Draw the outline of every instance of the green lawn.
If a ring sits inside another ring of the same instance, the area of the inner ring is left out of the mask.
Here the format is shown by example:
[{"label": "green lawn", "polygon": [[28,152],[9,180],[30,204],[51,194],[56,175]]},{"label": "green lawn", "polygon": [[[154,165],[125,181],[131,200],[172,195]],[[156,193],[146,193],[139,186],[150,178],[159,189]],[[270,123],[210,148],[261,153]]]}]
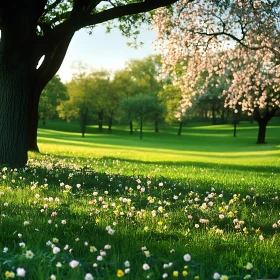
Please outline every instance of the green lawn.
[{"label": "green lawn", "polygon": [[151,126],[145,130],[141,141],[137,131],[131,136],[125,127],[116,127],[111,135],[98,132],[96,127],[89,127],[85,139],[80,136],[78,124],[50,120],[44,128],[40,127],[38,134],[41,155],[30,153],[30,160],[26,169],[16,170],[2,169],[0,189],[0,279],[18,277],[17,268],[24,268],[26,279],[166,279],[213,279],[214,272],[217,279],[243,279],[276,278],[280,276],[279,248],[280,210],[279,196],[280,178],[280,119],[274,118],[267,130],[267,145],[256,145],[257,127],[244,122],[238,126],[237,137],[233,137],[233,127],[229,125],[211,125],[191,123],[183,129],[183,135],[179,137],[176,128],[163,127],[159,133],[154,133]]}]

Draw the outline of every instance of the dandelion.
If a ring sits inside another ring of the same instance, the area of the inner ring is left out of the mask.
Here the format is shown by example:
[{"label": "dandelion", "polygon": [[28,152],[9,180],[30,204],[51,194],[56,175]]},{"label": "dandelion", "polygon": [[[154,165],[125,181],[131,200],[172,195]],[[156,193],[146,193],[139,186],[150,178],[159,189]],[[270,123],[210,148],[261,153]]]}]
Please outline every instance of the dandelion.
[{"label": "dandelion", "polygon": [[173,271],[173,277],[178,277],[179,275],[178,271]]},{"label": "dandelion", "polygon": [[189,273],[185,270],[183,270],[182,273],[183,277],[186,277],[188,274]]},{"label": "dandelion", "polygon": [[229,279],[227,275],[221,275],[220,280],[228,280]]},{"label": "dandelion", "polygon": [[245,267],[247,270],[251,270],[253,268],[253,264],[249,262],[248,261]]},{"label": "dandelion", "polygon": [[86,280],[92,280],[95,278],[91,275],[93,274],[87,273],[84,278]]},{"label": "dandelion", "polygon": [[24,268],[19,268],[21,267],[17,268],[17,276],[21,277],[25,277],[26,272]]},{"label": "dandelion", "polygon": [[27,250],[25,254],[25,257],[29,259],[32,259],[34,257],[34,253],[30,250]]},{"label": "dandelion", "polygon": [[120,268],[117,272],[117,277],[123,277],[124,275],[124,273]]},{"label": "dandelion", "polygon": [[144,265],[143,263],[143,269],[147,271],[148,269],[149,271],[150,267],[146,262]]},{"label": "dandelion", "polygon": [[72,267],[70,268],[76,268],[79,264],[79,262],[75,260],[73,260],[68,264]]},{"label": "dandelion", "polygon": [[191,255],[189,254],[185,254],[183,257],[186,262],[190,261],[191,259]]},{"label": "dandelion", "polygon": [[15,273],[11,271],[12,272],[6,271],[5,274],[4,274],[6,278],[14,278],[15,277]]}]

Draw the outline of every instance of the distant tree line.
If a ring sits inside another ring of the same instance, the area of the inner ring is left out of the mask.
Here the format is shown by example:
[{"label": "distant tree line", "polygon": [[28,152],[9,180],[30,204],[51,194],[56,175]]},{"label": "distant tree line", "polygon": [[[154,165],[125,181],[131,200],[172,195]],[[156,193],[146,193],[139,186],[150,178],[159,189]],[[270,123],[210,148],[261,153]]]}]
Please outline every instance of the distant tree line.
[{"label": "distant tree line", "polygon": [[[143,128],[144,123],[148,121],[154,123],[154,131],[158,133],[160,123],[178,124],[178,135],[181,134],[183,125],[188,119],[211,120],[213,124],[234,122],[232,110],[224,107],[224,101],[220,97],[220,93],[224,89],[221,87],[209,87],[205,93],[199,96],[185,114],[183,118],[175,115],[182,103],[182,94],[180,89],[173,85],[171,80],[167,78],[158,82],[158,76],[161,69],[161,61],[159,55],[152,55],[142,59],[133,59],[128,61],[124,69],[112,72],[103,69],[99,70],[91,70],[86,66],[81,63],[78,63],[76,72],[69,83],[63,84],[57,75],[48,83],[41,96],[39,106],[39,117],[44,125],[48,119],[60,118],[69,121],[79,121],[83,138],[86,132],[86,128],[88,124],[97,124],[99,131],[103,131],[105,124],[108,128],[108,133],[112,133],[114,123],[128,124],[131,135],[134,131],[136,126],[140,132],[140,138],[142,138]],[[245,115],[238,117],[248,118]]]}]

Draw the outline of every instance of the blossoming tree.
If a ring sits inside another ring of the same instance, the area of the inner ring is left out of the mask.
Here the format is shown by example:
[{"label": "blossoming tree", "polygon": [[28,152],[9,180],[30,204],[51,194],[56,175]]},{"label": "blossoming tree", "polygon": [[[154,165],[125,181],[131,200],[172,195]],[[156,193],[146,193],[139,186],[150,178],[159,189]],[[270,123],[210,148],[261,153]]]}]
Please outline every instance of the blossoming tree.
[{"label": "blossoming tree", "polygon": [[[171,9],[159,9],[154,17],[154,27],[158,31],[157,46],[163,51],[163,72],[171,74],[175,85],[180,86],[182,93],[181,113],[191,106],[194,97],[205,92],[208,87],[224,88],[220,93],[225,99],[225,106],[233,109],[236,113],[240,110],[252,115],[259,125],[259,131],[257,143],[264,143],[266,126],[268,122],[279,108],[279,64],[280,54],[277,39],[279,35],[279,22],[280,4],[276,1],[254,0],[250,1],[240,0],[236,1],[226,0],[190,1],[182,0],[175,3]],[[183,71],[176,71],[178,64],[182,65]],[[207,72],[206,78],[202,80],[202,76]]]}]

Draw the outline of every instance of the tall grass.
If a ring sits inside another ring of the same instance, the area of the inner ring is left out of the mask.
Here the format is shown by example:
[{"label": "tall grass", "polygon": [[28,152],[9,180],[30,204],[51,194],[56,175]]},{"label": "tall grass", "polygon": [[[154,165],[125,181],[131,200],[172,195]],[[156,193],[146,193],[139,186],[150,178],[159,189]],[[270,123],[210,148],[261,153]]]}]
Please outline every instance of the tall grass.
[{"label": "tall grass", "polygon": [[3,167],[1,173],[0,200],[0,279],[13,278],[44,279],[150,279],[176,278],[181,279],[251,279],[275,277],[280,276],[279,250],[280,246],[279,232],[280,226],[279,181],[280,161],[280,125],[277,118],[268,129],[266,145],[255,145],[257,127],[241,123],[236,138],[232,137],[231,125],[215,126],[187,126],[182,137],[176,136],[176,129],[167,128],[156,134],[151,129],[144,131],[144,137],[141,141],[136,132],[133,136],[120,127],[111,134],[97,132],[95,127],[89,128],[91,133],[82,138],[73,124],[63,124],[64,131],[59,131],[61,122],[48,123],[46,128],[39,130],[39,146],[42,154],[31,154],[27,167],[20,170],[11,170]]}]

